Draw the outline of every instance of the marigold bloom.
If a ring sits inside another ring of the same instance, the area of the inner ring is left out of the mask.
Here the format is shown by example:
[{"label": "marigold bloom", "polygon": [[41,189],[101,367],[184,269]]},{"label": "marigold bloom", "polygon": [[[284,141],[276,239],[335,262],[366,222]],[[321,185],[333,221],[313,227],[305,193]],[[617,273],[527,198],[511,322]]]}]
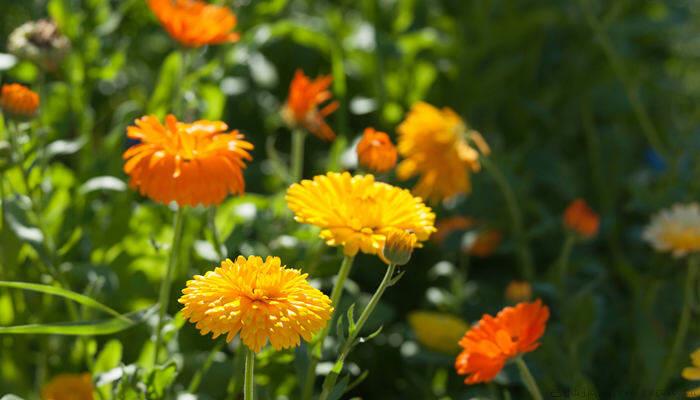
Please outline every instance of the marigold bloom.
[{"label": "marigold bloom", "polygon": [[0,107],[7,113],[14,116],[25,117],[33,117],[40,104],[39,95],[25,86],[20,84],[12,83],[14,84],[4,84],[2,87],[0,97]]},{"label": "marigold bloom", "polygon": [[498,230],[485,229],[469,234],[463,244],[463,249],[469,254],[478,257],[484,258],[490,256],[495,251],[502,241],[502,235]]},{"label": "marigold bloom", "polygon": [[549,317],[549,308],[543,305],[540,300],[530,303],[520,303],[513,307],[506,307],[497,314],[495,318],[489,315],[484,315],[480,321],[473,327],[469,329],[459,343],[463,350],[456,359],[455,366],[457,373],[461,375],[466,375],[465,383],[472,384],[491,381],[501,370],[507,361],[520,355],[535,350],[539,345],[538,341],[544,332],[546,323]]},{"label": "marigold bloom", "polygon": [[563,220],[565,227],[584,238],[590,238],[596,235],[598,231],[600,219],[598,214],[593,211],[583,199],[576,199],[565,209]]},{"label": "marigold bloom", "polygon": [[446,313],[426,311],[419,311],[409,314],[408,321],[416,335],[418,342],[430,349],[449,354],[456,354],[459,350],[458,342],[464,333],[469,327],[467,323],[461,319],[452,315]]},{"label": "marigold bloom", "polygon": [[180,206],[201,204],[205,205],[220,204],[228,193],[235,194],[243,193],[245,186],[242,171],[245,167],[245,160],[252,160],[248,150],[253,149],[253,145],[243,140],[243,136],[236,131],[226,132],[229,127],[222,121],[198,121],[191,123],[178,122],[173,115],[167,115],[165,127],[153,116],[145,116],[135,121],[135,125],[127,128],[127,137],[142,142],[127,150],[122,157],[126,160],[123,171],[130,176],[130,186],[154,200],[166,204],[172,201],[177,202]]},{"label": "marigold bloom", "polygon": [[675,204],[669,209],[665,209],[653,216],[650,223],[645,229],[643,233],[643,237],[656,251],[663,252],[671,252],[674,257],[682,257],[690,253],[694,253],[700,251],[700,206],[697,202],[688,204]]},{"label": "marigold bloom", "polygon": [[226,333],[226,339],[229,343],[239,331],[242,342],[254,352],[258,352],[269,341],[274,349],[288,348],[299,345],[300,337],[309,342],[315,333],[324,328],[331,316],[333,309],[330,299],[320,291],[310,286],[306,279],[308,275],[294,269],[289,269],[282,265],[279,257],[267,257],[264,263],[261,257],[251,256],[247,258],[240,256],[234,262],[229,259],[222,262],[220,267],[208,272],[203,276],[198,275],[188,281],[179,302],[184,304],[183,313],[185,318],[196,324],[202,335],[213,333],[213,338]]},{"label": "marigold bloom", "polygon": [[474,130],[470,130],[461,118],[449,108],[440,110],[424,102],[420,102],[414,105],[398,128],[398,151],[405,159],[396,167],[399,179],[406,180],[418,174],[419,178],[413,192],[432,201],[438,201],[471,191],[470,172],[480,171],[479,152],[485,155],[490,154],[490,149],[480,134]]},{"label": "marigold bloom", "polygon": [[[684,368],[682,371],[682,378],[693,381],[700,381],[700,347],[691,354],[691,361],[693,366]],[[694,389],[687,392],[687,397],[692,398],[700,397],[700,386]]]},{"label": "marigold bloom", "polygon": [[379,173],[384,173],[394,168],[397,160],[397,152],[396,148],[387,134],[383,132],[377,131],[373,128],[366,128],[360,141],[359,141],[356,149],[358,158],[359,165]]},{"label": "marigold bloom", "polygon": [[236,15],[229,8],[211,4],[198,0],[148,0],[148,4],[161,24],[171,37],[186,47],[196,48],[203,46],[237,41],[241,35],[233,31],[237,23]]},{"label": "marigold bloom", "polygon": [[509,283],[506,288],[505,293],[505,298],[512,303],[516,303],[525,301],[529,301],[532,297],[532,286],[526,281],[520,281],[514,280]]},{"label": "marigold bloom", "polygon": [[83,374],[61,374],[56,376],[47,384],[43,387],[41,395],[42,400],[93,400],[93,386],[91,376],[88,372]]},{"label": "marigold bloom", "polygon": [[298,222],[311,224],[321,228],[320,236],[329,246],[343,246],[345,255],[354,255],[359,251],[369,254],[377,254],[384,246],[388,234],[394,230],[409,231],[414,233],[418,242],[426,241],[435,230],[434,225],[435,214],[419,198],[412,196],[410,192],[381,182],[376,182],[373,175],[360,175],[352,176],[348,173],[329,173],[291,185],[287,192],[286,197],[288,206],[295,214],[295,218]]},{"label": "marigold bloom", "polygon": [[415,234],[409,231],[399,230],[391,230],[386,236],[385,244],[380,257],[388,264],[404,265],[407,264],[411,257],[413,250],[416,246],[417,242],[417,238]]},{"label": "marigold bloom", "polygon": [[471,218],[460,216],[455,216],[438,220],[436,226],[437,231],[431,238],[436,244],[443,244],[446,239],[453,233],[462,231],[463,232],[476,225],[476,221]]},{"label": "marigold bloom", "polygon": [[332,76],[320,76],[313,80],[306,76],[302,70],[298,69],[290,85],[288,98],[282,112],[282,117],[289,126],[293,128],[303,128],[312,133],[323,140],[330,141],[335,138],[335,134],[328,124],[325,122],[325,118],[338,108],[338,102],[335,101],[331,102],[319,109],[320,105],[332,98],[332,94],[328,89],[332,81]]}]

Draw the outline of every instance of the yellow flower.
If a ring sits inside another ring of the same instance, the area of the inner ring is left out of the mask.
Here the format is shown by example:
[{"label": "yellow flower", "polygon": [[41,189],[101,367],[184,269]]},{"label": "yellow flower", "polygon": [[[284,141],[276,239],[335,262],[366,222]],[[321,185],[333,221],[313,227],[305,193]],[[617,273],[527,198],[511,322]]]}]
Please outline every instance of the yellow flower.
[{"label": "yellow flower", "polygon": [[348,173],[330,173],[324,174],[291,186],[287,191],[286,198],[288,206],[295,214],[295,218],[298,222],[311,224],[321,228],[320,236],[329,246],[343,246],[345,255],[355,255],[359,251],[369,254],[377,254],[383,247],[388,233],[397,230],[413,232],[419,242],[427,240],[434,230],[435,214],[418,197],[414,197],[409,191],[376,181],[373,175],[362,175],[352,176]]},{"label": "yellow flower", "polygon": [[41,395],[42,400],[93,400],[93,387],[90,373],[83,374],[61,374],[56,376],[47,384],[43,387]]},{"label": "yellow flower", "polygon": [[409,323],[414,331],[419,342],[426,347],[430,349],[449,354],[457,354],[460,348],[458,342],[469,328],[469,325],[461,319],[446,313],[426,311],[418,311],[411,313],[408,317]]},{"label": "yellow flower", "polygon": [[[479,152],[485,155],[490,154],[490,149],[480,134],[470,129],[458,115],[448,108],[440,110],[424,102],[419,102],[413,106],[405,119],[398,127],[398,151],[405,158],[396,169],[399,179],[406,180],[418,175],[419,179],[413,191],[418,195],[432,201],[438,201],[471,191],[470,172],[480,171]],[[478,151],[471,145],[476,145]]]},{"label": "yellow flower", "polygon": [[213,271],[208,271],[204,276],[196,275],[193,280],[188,281],[179,302],[184,304],[183,313],[185,318],[196,324],[202,335],[212,332],[214,338],[226,333],[226,339],[229,343],[239,331],[243,343],[257,353],[269,341],[276,350],[293,347],[299,345],[300,337],[309,342],[315,333],[325,327],[332,314],[331,300],[320,291],[310,286],[306,279],[308,275],[294,269],[289,269],[282,265],[279,257],[267,257],[264,263],[261,257],[251,256],[247,258],[240,256],[235,261],[225,260]]},{"label": "yellow flower", "polygon": [[[682,370],[682,374],[683,378],[688,380],[695,381],[700,381],[700,347],[691,354],[691,361],[693,365],[692,367],[687,367]],[[687,396],[690,398],[700,397],[700,386],[694,389],[687,392]]]},{"label": "yellow flower", "polygon": [[382,259],[388,264],[392,263],[398,265],[405,265],[410,260],[413,249],[417,246],[417,239],[414,233],[407,231],[396,230],[388,233],[386,237],[385,245],[382,251]]},{"label": "yellow flower", "polygon": [[532,298],[532,288],[530,284],[526,281],[516,281],[514,280],[509,283],[506,288],[505,292],[505,296],[507,300],[513,303],[517,303],[521,302],[528,301]]},{"label": "yellow flower", "polygon": [[682,257],[688,254],[700,251],[700,205],[697,203],[689,204],[676,204],[669,209],[662,210],[652,218],[651,222],[643,232],[643,237],[656,251],[663,252],[671,252],[674,257]]}]

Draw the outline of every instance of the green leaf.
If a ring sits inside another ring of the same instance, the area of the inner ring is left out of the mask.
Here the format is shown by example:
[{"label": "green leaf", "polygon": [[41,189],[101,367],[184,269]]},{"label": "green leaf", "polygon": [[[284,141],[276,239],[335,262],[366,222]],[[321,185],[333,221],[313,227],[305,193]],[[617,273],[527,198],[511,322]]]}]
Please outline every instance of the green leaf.
[{"label": "green leaf", "polygon": [[87,296],[65,289],[48,285],[20,282],[0,281],[0,287],[4,287],[39,292],[66,298],[88,307],[100,310],[106,313],[121,319],[125,322],[131,322],[129,319],[111,308]]},{"label": "green leaf", "polygon": [[[99,353],[92,369],[93,376],[109,371],[119,366],[120,362],[121,362],[123,349],[121,342],[115,339],[112,339],[104,346],[103,350]],[[97,388],[100,394],[100,399],[107,399],[111,398],[110,394],[111,390],[110,389],[111,385],[105,384]]]},{"label": "green leaf", "polygon": [[354,311],[355,303],[353,303],[348,309],[347,313],[348,325],[348,335],[352,335],[352,334],[356,329],[356,324],[354,320]]},{"label": "green leaf", "polygon": [[180,52],[176,50],[166,57],[160,70],[159,77],[148,104],[147,111],[148,114],[154,114],[163,117],[171,106],[172,100],[177,92],[177,86],[180,84],[179,79],[182,73],[182,56]]},{"label": "green leaf", "polygon": [[153,312],[158,309],[156,305],[150,308],[125,315],[120,315],[120,318],[114,318],[107,320],[97,321],[45,324],[34,324],[4,327],[0,327],[0,334],[41,334],[64,335],[86,336],[105,335],[113,334],[127,329],[148,319]]},{"label": "green leaf", "polygon": [[176,363],[171,363],[164,366],[160,366],[154,369],[147,380],[149,398],[165,398],[166,390],[171,387],[178,373]]}]

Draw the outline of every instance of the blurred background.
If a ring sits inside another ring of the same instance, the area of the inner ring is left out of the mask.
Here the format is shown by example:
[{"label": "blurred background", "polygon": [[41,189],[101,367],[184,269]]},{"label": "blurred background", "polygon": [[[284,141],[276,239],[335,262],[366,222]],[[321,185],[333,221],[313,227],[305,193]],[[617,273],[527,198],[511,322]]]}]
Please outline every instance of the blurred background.
[{"label": "blurred background", "polygon": [[[188,117],[225,121],[255,144],[254,161],[246,171],[247,195],[226,200],[215,217],[229,254],[273,254],[309,272],[317,284],[327,288],[342,256],[316,239],[317,232],[288,218],[280,169],[288,158],[291,137],[279,114],[295,69],[300,68],[310,75],[329,74],[334,78],[332,90],[341,107],[329,120],[339,136],[332,144],[308,138],[304,176],[355,167],[353,143],[367,126],[392,134],[410,106],[419,100],[452,108],[490,142],[493,162],[500,166],[520,205],[538,276],[543,277],[560,254],[563,239],[561,215],[569,201],[582,196],[602,216],[599,236],[574,248],[570,265],[575,277],[568,289],[571,302],[555,303],[555,291],[544,277],[533,282],[534,295],[550,305],[553,314],[541,348],[527,357],[544,393],[586,393],[587,398],[639,398],[659,374],[678,318],[682,275],[677,260],[654,254],[639,238],[651,213],[676,201],[696,201],[699,193],[700,2],[684,0],[275,0],[215,2],[228,5],[238,14],[241,42],[194,50],[186,61],[142,0],[0,0],[0,80],[42,86],[41,134],[51,158],[48,180],[43,181],[47,224],[72,287],[126,313],[154,304],[167,253],[161,249],[171,236],[171,212],[127,189],[121,154],[127,146],[125,127],[144,114],[165,115],[179,87],[186,91]],[[470,323],[509,304],[503,292],[510,281],[520,279],[508,213],[495,181],[483,173],[475,175],[472,195],[434,206],[439,220],[460,215],[477,220],[416,252],[401,282],[388,290],[367,331],[383,326],[380,336],[354,350],[350,370],[370,372],[350,393],[364,399],[507,399],[527,396],[510,366],[495,384],[467,387],[453,370],[454,353],[432,350],[419,341],[407,317],[416,310],[444,311]],[[96,354],[116,337],[120,357],[99,366],[105,370],[138,362],[150,332],[142,325],[114,336],[77,339],[55,336],[0,336],[0,391],[34,398],[42,382],[59,371],[83,372],[85,354]],[[7,36],[25,21],[51,17],[71,44],[60,64],[47,72],[8,54]],[[35,267],[39,245],[21,229],[29,224],[18,196],[5,205],[14,222],[4,229],[0,249],[2,279],[41,282],[42,274]],[[218,259],[207,239],[205,209],[192,209],[187,223],[175,288],[182,288],[187,277],[211,269]],[[296,398],[294,352],[264,353],[257,373],[261,399]],[[30,295],[22,309],[12,300],[13,292],[0,292],[0,325],[66,321],[64,303]],[[183,365],[176,382],[186,383],[215,344],[176,318],[174,357]],[[366,302],[385,270],[377,258],[359,255],[352,277],[354,292],[344,300]],[[223,399],[234,362],[228,345],[217,355],[202,384],[200,398]],[[470,237],[486,229],[500,232],[503,240],[481,255],[470,251]],[[690,343],[700,346],[700,324],[692,321]],[[681,394],[688,386],[674,375],[670,391]],[[179,77],[184,61],[191,72]]]}]

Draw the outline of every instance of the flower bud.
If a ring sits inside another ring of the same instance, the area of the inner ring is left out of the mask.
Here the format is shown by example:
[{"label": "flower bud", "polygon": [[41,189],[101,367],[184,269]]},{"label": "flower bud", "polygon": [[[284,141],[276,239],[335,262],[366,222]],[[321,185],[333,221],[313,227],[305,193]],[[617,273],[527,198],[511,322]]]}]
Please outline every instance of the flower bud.
[{"label": "flower bud", "polygon": [[385,244],[382,253],[382,259],[389,264],[402,265],[407,264],[411,257],[412,252],[417,243],[417,238],[415,234],[411,232],[403,230],[395,230],[397,231],[392,231],[387,235]]}]

